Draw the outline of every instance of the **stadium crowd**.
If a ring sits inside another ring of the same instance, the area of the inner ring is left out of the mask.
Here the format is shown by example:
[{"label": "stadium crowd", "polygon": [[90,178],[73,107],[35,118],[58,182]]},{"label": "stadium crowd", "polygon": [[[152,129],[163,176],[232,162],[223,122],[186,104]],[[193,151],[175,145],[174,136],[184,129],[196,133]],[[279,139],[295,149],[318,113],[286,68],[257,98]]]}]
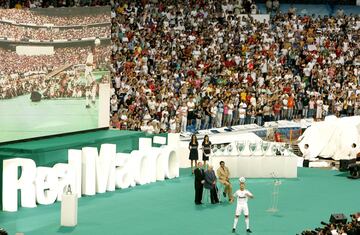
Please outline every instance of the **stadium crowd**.
[{"label": "stadium crowd", "polygon": [[[42,71],[47,73],[47,72],[68,64],[84,64],[87,56],[90,51],[91,53],[91,47],[70,47],[66,48],[58,48],[53,50],[55,51],[54,55],[28,56],[22,55],[18,55],[16,52],[4,49],[0,49],[0,74],[4,76],[9,76],[13,74],[17,74],[21,75],[25,73],[32,72]],[[99,60],[104,61],[110,55],[109,48],[104,46],[97,49],[97,58],[102,58]]]},{"label": "stadium crowd", "polygon": [[110,14],[104,13],[100,13],[95,15],[87,16],[66,16],[68,17],[62,16],[50,16],[38,14],[27,9],[22,10],[14,9],[0,9],[0,18],[3,22],[4,20],[11,21],[15,21],[16,23],[33,24],[37,25],[52,24],[56,26],[64,26],[81,25],[85,25],[102,23],[106,23],[110,22]]},{"label": "stadium crowd", "polygon": [[94,6],[103,6],[108,5],[110,4],[110,0],[44,0],[0,0],[0,7],[5,8],[14,8],[18,9],[27,8],[44,8],[65,7],[73,7]]},{"label": "stadium crowd", "polygon": [[[54,78],[50,78],[47,76],[50,72],[60,68],[66,65],[74,65],[85,64],[88,54],[92,50],[91,47],[77,47],[73,48],[61,48],[55,49],[54,55],[28,56],[19,55],[14,52],[0,49],[0,99],[9,99],[18,96],[30,93],[35,90],[44,92],[44,98],[73,97],[80,97],[84,95],[85,87],[85,83],[80,75],[85,70],[81,69],[77,72],[73,69],[69,71],[64,71],[67,73],[62,73]],[[107,63],[110,53],[108,45],[96,48],[95,59],[97,68],[101,64]]]},{"label": "stadium crowd", "polygon": [[294,15],[293,12],[275,14],[269,21],[260,22],[253,18],[235,14],[231,3],[222,6],[220,1],[194,1],[168,2],[160,1],[156,4],[126,3],[120,0],[113,3],[112,10],[112,60],[114,69],[111,105],[112,118],[111,125],[118,128],[139,129],[157,132],[185,132],[188,125],[195,124],[196,129],[255,123],[262,125],[265,121],[275,120],[313,117],[318,120],[329,114],[344,115],[360,115],[359,50],[359,16],[316,17]]},{"label": "stadium crowd", "polygon": [[74,39],[93,37],[110,37],[110,29],[109,25],[102,27],[84,27],[77,29],[68,28],[59,30],[50,28],[37,28],[23,27],[4,23],[0,23],[0,37],[11,38],[18,41],[25,39],[40,40],[56,40],[63,39],[61,40]]},{"label": "stadium crowd", "polygon": [[324,227],[320,227],[313,230],[306,230],[301,233],[301,235],[352,235],[356,235],[360,234],[360,213],[356,213],[356,214],[351,215],[351,221],[346,223],[338,223],[332,222],[334,223],[329,223],[321,222],[322,226]]},{"label": "stadium crowd", "polygon": [[43,99],[68,98],[78,98],[85,97],[87,91],[92,92],[92,89],[95,96],[97,93],[97,83],[93,82],[91,85],[87,86],[81,77],[79,73],[74,73],[74,70],[70,70],[61,73],[53,77],[47,77],[46,74],[32,74],[23,78],[17,78],[3,83],[0,81],[1,86],[0,91],[0,99],[8,99],[23,95],[29,94],[35,91],[41,93]]}]

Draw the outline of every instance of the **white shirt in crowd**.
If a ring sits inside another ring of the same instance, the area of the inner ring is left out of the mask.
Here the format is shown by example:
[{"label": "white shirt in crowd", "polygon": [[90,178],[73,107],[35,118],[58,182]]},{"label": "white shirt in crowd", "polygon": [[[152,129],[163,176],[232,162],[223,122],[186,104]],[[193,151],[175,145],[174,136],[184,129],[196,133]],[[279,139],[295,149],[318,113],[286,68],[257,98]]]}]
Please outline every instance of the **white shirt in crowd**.
[{"label": "white shirt in crowd", "polygon": [[188,111],[190,111],[190,112],[194,110],[195,104],[193,101],[194,100],[189,100],[187,103]]},{"label": "white shirt in crowd", "polygon": [[241,105],[240,103],[239,114],[240,119],[241,118],[245,118],[246,112],[246,103],[245,105]]}]

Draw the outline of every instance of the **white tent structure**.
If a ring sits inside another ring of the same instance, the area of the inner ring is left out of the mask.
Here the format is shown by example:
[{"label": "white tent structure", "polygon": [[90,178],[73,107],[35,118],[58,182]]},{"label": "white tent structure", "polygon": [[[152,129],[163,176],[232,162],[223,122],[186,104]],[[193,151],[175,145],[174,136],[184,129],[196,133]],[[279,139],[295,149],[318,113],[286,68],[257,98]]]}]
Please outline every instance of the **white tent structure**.
[{"label": "white tent structure", "polygon": [[309,157],[312,158],[318,157],[329,158],[336,160],[344,159],[348,159],[352,144],[355,143],[359,148],[360,142],[360,116],[356,116],[348,117],[338,118],[334,116],[329,116],[325,118],[325,121],[318,122],[314,122],[310,127],[306,129],[302,136],[299,137],[300,142],[299,145],[301,151],[304,152],[304,145],[307,144],[309,145]]}]

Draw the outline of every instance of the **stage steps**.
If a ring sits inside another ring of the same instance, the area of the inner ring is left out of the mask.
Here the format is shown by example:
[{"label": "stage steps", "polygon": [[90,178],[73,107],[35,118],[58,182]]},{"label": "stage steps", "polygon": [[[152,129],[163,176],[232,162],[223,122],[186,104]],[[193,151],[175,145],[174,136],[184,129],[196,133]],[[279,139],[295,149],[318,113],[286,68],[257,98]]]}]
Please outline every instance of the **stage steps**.
[{"label": "stage steps", "polygon": [[300,156],[304,156],[303,155],[297,143],[294,143],[290,145],[292,150],[293,150],[293,153],[296,154],[296,155],[302,157]]}]

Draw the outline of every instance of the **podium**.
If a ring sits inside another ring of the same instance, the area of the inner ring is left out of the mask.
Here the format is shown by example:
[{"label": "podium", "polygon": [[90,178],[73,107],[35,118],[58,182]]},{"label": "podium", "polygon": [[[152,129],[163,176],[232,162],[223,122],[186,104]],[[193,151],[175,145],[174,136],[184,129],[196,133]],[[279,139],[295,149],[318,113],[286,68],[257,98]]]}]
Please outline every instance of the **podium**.
[{"label": "podium", "polygon": [[65,194],[65,192],[62,196],[61,207],[61,226],[72,227],[76,226],[77,224],[77,218],[78,202],[78,198],[76,194],[77,193],[71,194]]},{"label": "podium", "polygon": [[277,179],[276,178],[273,184],[273,191],[271,195],[271,203],[270,208],[266,211],[272,213],[278,212],[278,208],[279,190],[281,184],[282,184],[281,180]]}]

